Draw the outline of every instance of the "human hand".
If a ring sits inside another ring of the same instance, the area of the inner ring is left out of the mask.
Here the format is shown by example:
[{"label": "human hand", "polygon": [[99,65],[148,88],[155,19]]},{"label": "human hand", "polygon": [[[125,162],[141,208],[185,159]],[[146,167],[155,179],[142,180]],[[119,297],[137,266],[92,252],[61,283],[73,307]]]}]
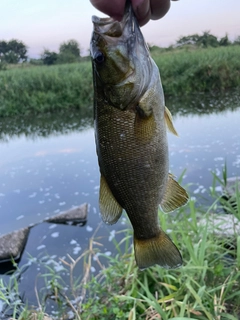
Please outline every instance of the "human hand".
[{"label": "human hand", "polygon": [[[145,25],[150,19],[155,20],[162,18],[168,11],[170,7],[170,0],[131,0],[133,9],[140,25],[141,26]],[[126,0],[90,0],[94,7],[106,14],[107,14],[117,20],[121,20],[124,13],[124,9]],[[172,0],[175,1],[177,0]]]}]

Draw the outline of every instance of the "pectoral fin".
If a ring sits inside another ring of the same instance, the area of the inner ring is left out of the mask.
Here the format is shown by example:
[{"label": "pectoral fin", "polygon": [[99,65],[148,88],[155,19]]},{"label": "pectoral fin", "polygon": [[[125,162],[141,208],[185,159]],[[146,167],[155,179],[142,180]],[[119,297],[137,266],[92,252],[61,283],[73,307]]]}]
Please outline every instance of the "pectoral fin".
[{"label": "pectoral fin", "polygon": [[153,111],[152,106],[152,104],[146,93],[139,102],[137,106],[136,107],[136,111],[138,115],[142,118],[146,118],[152,115]]},{"label": "pectoral fin", "polygon": [[170,174],[169,174],[167,186],[163,199],[161,203],[161,207],[164,212],[170,212],[186,204],[187,203],[189,198],[187,193],[185,189],[180,186],[177,181],[174,180],[172,175]]},{"label": "pectoral fin", "polygon": [[172,121],[172,117],[171,113],[167,107],[165,105],[164,118],[165,116],[165,121],[170,132],[177,136],[178,136],[178,134],[174,126]]},{"label": "pectoral fin", "polygon": [[122,208],[116,200],[111,191],[106,181],[105,177],[101,175],[100,182],[100,190],[99,201],[101,216],[103,221],[107,224],[113,224],[117,222],[120,217],[122,213]]}]

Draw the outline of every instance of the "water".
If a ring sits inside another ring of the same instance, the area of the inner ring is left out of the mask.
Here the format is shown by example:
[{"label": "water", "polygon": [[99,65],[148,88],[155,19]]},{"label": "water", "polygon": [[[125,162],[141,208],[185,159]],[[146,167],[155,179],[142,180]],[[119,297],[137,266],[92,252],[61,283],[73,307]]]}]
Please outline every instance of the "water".
[{"label": "water", "polygon": [[[0,235],[37,223],[45,218],[86,202],[89,204],[88,223],[83,227],[66,226],[44,223],[37,226],[32,229],[23,255],[20,263],[20,267],[31,261],[35,261],[23,275],[20,284],[20,288],[25,294],[25,299],[29,299],[29,304],[36,304],[36,300],[33,283],[35,283],[37,274],[44,273],[41,261],[47,261],[56,272],[62,272],[62,278],[69,276],[69,271],[63,270],[64,265],[59,259],[68,259],[68,254],[75,259],[88,247],[88,242],[101,221],[98,205],[99,179],[99,171],[95,149],[94,136],[91,115],[91,108],[77,112],[70,112],[66,114],[48,115],[31,118],[0,121]],[[182,184],[189,184],[190,195],[207,204],[210,200],[209,195],[209,188],[212,184],[212,170],[220,177],[226,160],[229,176],[240,176],[240,108],[239,95],[235,93],[229,93],[221,97],[203,96],[167,100],[166,104],[172,112],[175,126],[179,134],[179,138],[169,134],[170,171],[178,177],[185,171]],[[101,251],[112,254],[114,247],[110,240],[114,237],[114,232],[123,228],[126,219],[124,218],[114,226],[101,225],[97,234],[103,244]],[[44,285],[43,279],[38,276],[38,286]],[[91,272],[97,272],[97,267],[93,267]],[[83,270],[79,267],[79,274]],[[6,280],[7,275],[1,277]]]}]

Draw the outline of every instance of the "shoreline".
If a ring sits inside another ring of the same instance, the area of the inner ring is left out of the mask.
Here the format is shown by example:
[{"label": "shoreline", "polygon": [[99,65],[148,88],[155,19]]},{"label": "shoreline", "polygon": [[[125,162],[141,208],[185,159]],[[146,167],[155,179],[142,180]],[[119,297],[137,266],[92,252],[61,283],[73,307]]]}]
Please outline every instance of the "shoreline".
[{"label": "shoreline", "polygon": [[[39,114],[49,112],[56,112],[68,109],[79,109],[89,107],[93,105],[93,91],[91,62],[87,61],[77,63],[48,66],[32,66],[21,68],[13,68],[4,71],[0,71],[0,117],[11,117],[17,115]],[[167,97],[173,97],[199,93],[222,93],[240,86],[240,46],[230,46],[226,47],[199,49],[175,49],[168,51],[153,52],[152,55],[159,68],[165,96]]]}]

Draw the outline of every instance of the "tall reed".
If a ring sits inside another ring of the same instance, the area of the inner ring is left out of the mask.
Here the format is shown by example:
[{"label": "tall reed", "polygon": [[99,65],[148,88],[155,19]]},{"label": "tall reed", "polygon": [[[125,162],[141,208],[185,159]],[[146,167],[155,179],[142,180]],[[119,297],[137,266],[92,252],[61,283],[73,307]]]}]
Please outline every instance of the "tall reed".
[{"label": "tall reed", "polygon": [[67,109],[71,108],[92,107],[92,101],[93,93],[91,64],[87,62],[73,64],[52,66],[48,67],[44,66],[40,66],[21,69],[18,68],[0,72],[0,116],[10,116],[18,114],[22,114],[37,113]]}]

